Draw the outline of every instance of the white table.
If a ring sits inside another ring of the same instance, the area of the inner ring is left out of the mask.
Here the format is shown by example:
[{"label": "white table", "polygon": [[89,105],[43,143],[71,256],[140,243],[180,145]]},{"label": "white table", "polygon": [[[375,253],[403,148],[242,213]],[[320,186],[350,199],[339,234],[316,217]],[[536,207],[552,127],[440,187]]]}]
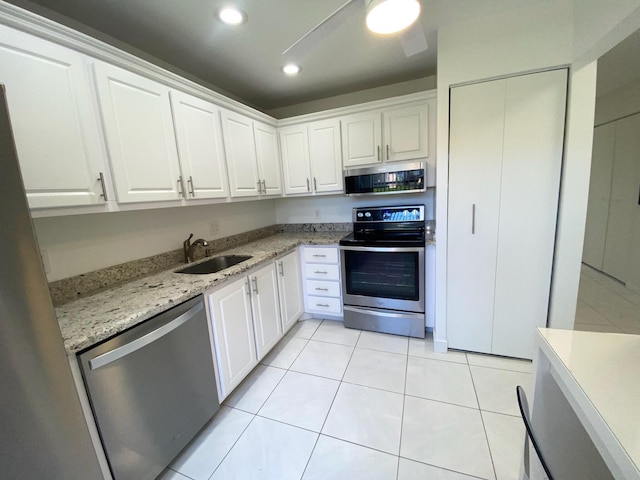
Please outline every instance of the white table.
[{"label": "white table", "polygon": [[[541,428],[542,442],[551,456],[550,462],[574,461],[574,466],[596,472],[603,460],[614,479],[640,480],[640,335],[630,335],[548,329],[538,329],[537,336],[538,352],[535,364],[535,385],[532,412],[533,424]],[[583,449],[581,455],[573,460],[577,449]],[[574,411],[574,417],[566,404]]]}]

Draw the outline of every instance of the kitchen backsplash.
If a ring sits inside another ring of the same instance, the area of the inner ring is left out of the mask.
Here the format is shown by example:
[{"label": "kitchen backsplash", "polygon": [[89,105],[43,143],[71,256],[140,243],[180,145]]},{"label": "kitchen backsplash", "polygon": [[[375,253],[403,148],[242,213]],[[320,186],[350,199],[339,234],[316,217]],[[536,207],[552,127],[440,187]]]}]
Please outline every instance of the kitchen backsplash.
[{"label": "kitchen backsplash", "polygon": [[[83,274],[55,281],[48,283],[54,305],[58,306],[69,301],[105,288],[159,271],[175,267],[184,262],[183,248],[178,249],[120,264]],[[349,232],[352,227],[352,223],[305,223],[300,224],[274,225],[230,236],[208,241],[209,245],[208,250],[211,255],[224,250],[280,233],[313,232]]]}]

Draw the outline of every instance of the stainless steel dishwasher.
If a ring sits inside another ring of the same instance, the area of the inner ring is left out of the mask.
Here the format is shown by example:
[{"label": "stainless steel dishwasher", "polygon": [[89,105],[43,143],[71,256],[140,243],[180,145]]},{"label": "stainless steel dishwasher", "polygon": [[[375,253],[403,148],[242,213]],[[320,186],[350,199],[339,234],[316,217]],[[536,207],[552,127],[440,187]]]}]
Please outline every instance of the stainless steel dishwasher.
[{"label": "stainless steel dishwasher", "polygon": [[111,470],[115,480],[133,480],[154,479],[189,442],[219,408],[208,323],[201,295],[148,320],[139,325],[80,354],[79,361],[94,415]]}]

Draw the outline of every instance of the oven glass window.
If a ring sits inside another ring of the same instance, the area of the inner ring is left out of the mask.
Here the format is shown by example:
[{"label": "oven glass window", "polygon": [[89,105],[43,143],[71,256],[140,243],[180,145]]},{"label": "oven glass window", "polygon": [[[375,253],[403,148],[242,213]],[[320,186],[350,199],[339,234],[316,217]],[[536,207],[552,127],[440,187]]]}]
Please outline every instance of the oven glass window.
[{"label": "oven glass window", "polygon": [[372,297],[419,301],[419,252],[385,252],[345,251],[346,290],[348,294]]}]

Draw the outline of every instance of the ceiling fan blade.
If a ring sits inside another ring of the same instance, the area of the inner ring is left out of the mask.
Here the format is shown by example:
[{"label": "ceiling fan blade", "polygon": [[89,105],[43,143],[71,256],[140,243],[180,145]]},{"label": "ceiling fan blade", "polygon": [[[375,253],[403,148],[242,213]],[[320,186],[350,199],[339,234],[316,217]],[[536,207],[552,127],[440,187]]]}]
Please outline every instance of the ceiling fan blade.
[{"label": "ceiling fan blade", "polygon": [[316,26],[283,52],[282,55],[287,55],[295,58],[299,58],[305,55],[320,41],[326,37],[342,24],[350,16],[359,11],[364,11],[364,2],[361,0],[349,0],[324,20]]},{"label": "ceiling fan blade", "polygon": [[400,34],[400,40],[406,57],[409,57],[428,49],[428,46],[423,28],[419,22],[416,22],[406,30]]}]

